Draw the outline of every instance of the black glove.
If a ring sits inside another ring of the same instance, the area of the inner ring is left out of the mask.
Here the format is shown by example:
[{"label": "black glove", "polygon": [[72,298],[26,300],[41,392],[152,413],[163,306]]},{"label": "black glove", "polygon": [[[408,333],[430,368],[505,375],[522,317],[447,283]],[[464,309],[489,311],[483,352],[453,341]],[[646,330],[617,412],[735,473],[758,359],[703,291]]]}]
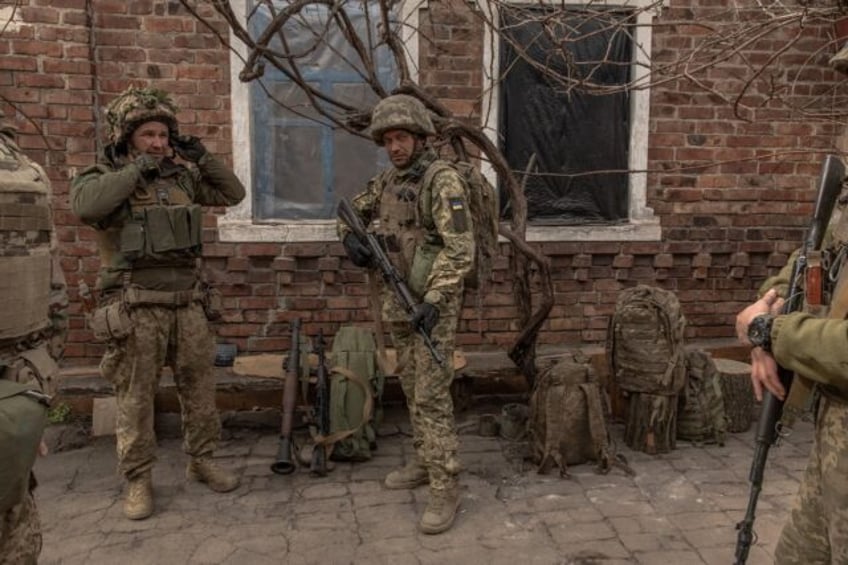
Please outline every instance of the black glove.
[{"label": "black glove", "polygon": [[432,304],[424,302],[417,306],[411,321],[413,327],[422,329],[426,335],[430,336],[432,330],[436,325],[439,319],[440,315],[438,308]]},{"label": "black glove", "polygon": [[359,267],[366,267],[371,264],[372,252],[367,246],[363,244],[359,237],[352,232],[347,234],[343,240],[343,245],[348,256],[353,263]]},{"label": "black glove", "polygon": [[197,163],[207,152],[207,150],[198,137],[187,135],[179,135],[171,138],[171,144],[178,155],[185,160]]},{"label": "black glove", "polygon": [[156,158],[146,153],[142,153],[135,158],[134,163],[138,169],[141,175],[144,179],[149,181],[155,179],[159,174],[159,164]]}]

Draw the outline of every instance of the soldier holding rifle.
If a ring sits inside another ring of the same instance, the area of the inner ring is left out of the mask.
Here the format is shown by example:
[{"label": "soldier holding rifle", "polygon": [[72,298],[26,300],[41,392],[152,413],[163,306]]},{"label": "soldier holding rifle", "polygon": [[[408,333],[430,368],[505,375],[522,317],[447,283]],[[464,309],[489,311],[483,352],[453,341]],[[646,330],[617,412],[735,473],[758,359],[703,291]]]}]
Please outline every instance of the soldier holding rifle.
[{"label": "soldier holding rifle", "polygon": [[[340,208],[339,234],[348,255],[355,265],[380,271],[382,275],[382,320],[388,324],[399,361],[397,371],[407,402],[413,433],[414,457],[402,468],[388,474],[384,483],[387,488],[404,490],[429,483],[428,505],[418,524],[421,531],[432,535],[451,528],[459,501],[458,484],[459,462],[457,456],[458,444],[450,392],[454,339],[463,296],[463,278],[471,270],[475,247],[466,185],[454,169],[440,166],[435,152],[427,143],[427,137],[436,134],[431,119],[421,101],[407,95],[393,95],[381,101],[373,111],[370,132],[376,144],[385,148],[393,166],[375,177],[349,206],[345,200]],[[360,223],[366,226],[379,219],[376,238],[355,227]],[[427,171],[435,165],[439,171]]]},{"label": "soldier holding rifle", "polygon": [[[848,268],[845,261],[848,248],[848,217],[845,196],[838,198],[846,170],[839,160],[829,155],[824,168],[813,222],[804,246],[778,275],[767,280],[761,288],[761,298],[738,314],[735,327],[740,341],[752,345],[752,381],[756,397],[765,400],[757,439],[760,462],[752,467],[753,494],[748,516],[739,529],[749,534],[759,486],[753,476],[761,480],[768,444],[774,441],[779,420],[786,424],[809,406],[816,411],[814,443],[798,496],[775,550],[775,563],[779,565],[848,563],[848,403]],[[740,535],[736,563],[744,563],[752,537]],[[790,306],[799,298],[797,308]]]}]

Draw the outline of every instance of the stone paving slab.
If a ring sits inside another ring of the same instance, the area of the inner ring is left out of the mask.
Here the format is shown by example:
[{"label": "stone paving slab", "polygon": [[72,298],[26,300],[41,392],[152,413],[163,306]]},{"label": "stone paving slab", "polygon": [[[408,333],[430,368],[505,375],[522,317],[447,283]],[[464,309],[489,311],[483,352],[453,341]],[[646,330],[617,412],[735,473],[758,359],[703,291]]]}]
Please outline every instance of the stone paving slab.
[{"label": "stone paving slab", "polygon": [[[453,529],[439,536],[419,534],[415,525],[426,503],[426,487],[411,491],[388,491],[381,486],[381,477],[391,468],[404,462],[412,450],[401,409],[388,414],[374,459],[363,463],[338,463],[326,478],[314,478],[304,468],[288,476],[273,475],[268,468],[276,453],[276,435],[249,430],[229,430],[215,458],[242,476],[242,485],[232,493],[218,494],[184,479],[185,456],[179,439],[161,439],[153,478],[157,512],[148,520],[132,522],[122,516],[122,483],[116,473],[114,438],[97,438],[88,446],[40,458],[36,468],[40,484],[37,495],[45,535],[40,564],[130,565],[143,564],[393,564],[580,564],[731,564],[736,539],[735,524],[743,517],[748,498],[748,475],[753,449],[753,431],[731,435],[725,446],[694,446],[681,441],[672,453],[655,456],[632,452],[621,443],[622,427],[613,426],[613,434],[636,474],[631,477],[616,469],[605,475],[596,474],[591,464],[571,467],[569,478],[538,474],[521,456],[525,449],[520,443],[476,436],[475,413],[460,416],[463,466],[461,507]],[[758,542],[751,550],[748,562],[753,565],[772,563],[772,552],[799,483],[813,435],[811,425],[802,422],[791,436],[771,451],[756,524]]]}]

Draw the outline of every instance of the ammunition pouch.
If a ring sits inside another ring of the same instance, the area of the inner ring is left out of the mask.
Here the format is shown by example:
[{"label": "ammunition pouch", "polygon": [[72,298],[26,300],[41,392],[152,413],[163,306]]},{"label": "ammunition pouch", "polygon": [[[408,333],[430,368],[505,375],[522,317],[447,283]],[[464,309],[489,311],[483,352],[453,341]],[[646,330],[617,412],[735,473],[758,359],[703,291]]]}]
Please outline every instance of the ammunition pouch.
[{"label": "ammunition pouch", "polygon": [[36,387],[47,394],[52,394],[55,390],[59,367],[56,361],[50,354],[47,348],[47,344],[43,342],[23,352],[15,352],[10,360],[0,359],[0,379],[5,379]]},{"label": "ammunition pouch", "polygon": [[160,263],[183,259],[192,259],[200,256],[202,244],[202,208],[198,205],[149,206],[134,211],[132,219],[124,224],[120,233],[120,252],[130,263],[143,262]]},{"label": "ammunition pouch", "polygon": [[87,316],[89,326],[93,332],[95,340],[99,342],[116,341],[120,341],[129,336],[132,331],[132,324],[127,307],[122,300],[116,300],[97,308]]},{"label": "ammunition pouch", "polygon": [[212,321],[218,321],[222,316],[223,305],[221,292],[207,284],[203,283],[200,288],[201,296],[200,300],[204,310],[207,320]]}]

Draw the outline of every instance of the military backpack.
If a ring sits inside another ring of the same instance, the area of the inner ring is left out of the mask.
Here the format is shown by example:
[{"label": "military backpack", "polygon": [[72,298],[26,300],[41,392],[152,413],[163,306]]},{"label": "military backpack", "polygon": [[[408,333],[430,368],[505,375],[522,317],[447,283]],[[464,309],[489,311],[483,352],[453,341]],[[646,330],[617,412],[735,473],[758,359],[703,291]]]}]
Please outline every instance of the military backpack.
[{"label": "military backpack", "polygon": [[494,258],[497,253],[499,222],[499,204],[497,192],[493,186],[473,164],[461,161],[457,162],[438,159],[429,166],[423,176],[422,187],[429,187],[436,174],[448,168],[455,170],[464,181],[468,190],[468,205],[473,224],[475,244],[475,258],[470,272],[465,278],[465,287],[473,289],[480,287],[490,276]]},{"label": "military backpack", "polygon": [[333,445],[331,459],[338,461],[364,461],[371,458],[371,451],[377,448],[376,431],[382,416],[381,401],[384,382],[384,377],[377,362],[377,350],[374,335],[370,329],[351,325],[341,327],[334,336],[329,359],[330,371],[330,435],[339,438]]},{"label": "military backpack", "polygon": [[3,378],[0,371],[0,454],[0,516],[22,500],[29,486],[29,478],[47,422],[47,397],[31,386]]},{"label": "military backpack", "polygon": [[567,355],[540,373],[535,382],[529,403],[530,411],[528,430],[532,460],[538,465],[538,473],[544,474],[554,467],[559,469],[560,475],[567,476],[568,465],[575,465],[591,461],[596,461],[598,470],[605,473],[616,460],[612,455],[611,443],[607,427],[607,405],[605,393],[600,387],[587,357],[579,353]]},{"label": "military backpack", "polygon": [[719,372],[710,354],[698,349],[688,349],[686,353],[686,384],[678,399],[677,438],[698,443],[711,443],[724,444],[727,428],[727,422]]},{"label": "military backpack", "polygon": [[677,297],[670,291],[647,285],[640,285],[622,291],[619,295],[614,312],[609,322],[606,349],[611,374],[616,386],[624,391],[657,395],[675,395],[682,389],[685,379],[685,355],[683,337],[686,322]]}]

